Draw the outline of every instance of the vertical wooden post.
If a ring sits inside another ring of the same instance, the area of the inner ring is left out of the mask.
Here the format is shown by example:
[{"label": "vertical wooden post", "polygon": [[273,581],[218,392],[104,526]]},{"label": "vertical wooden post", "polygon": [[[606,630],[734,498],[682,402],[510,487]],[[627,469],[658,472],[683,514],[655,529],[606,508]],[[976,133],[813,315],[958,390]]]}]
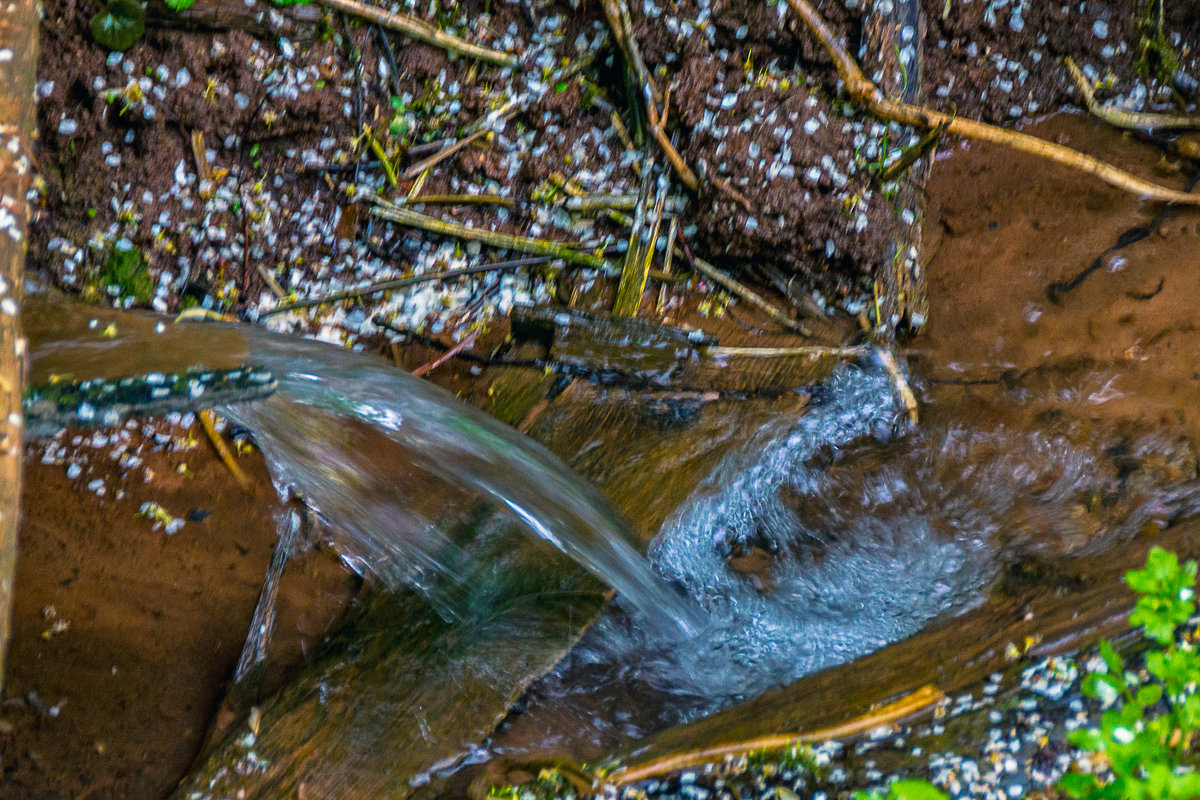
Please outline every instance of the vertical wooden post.
[{"label": "vertical wooden post", "polygon": [[32,151],[36,114],[35,94],[38,45],[36,0],[11,0],[0,5],[0,686],[5,676],[7,647],[10,636],[22,475],[23,433],[21,410],[26,342],[22,333],[19,315],[29,216],[28,194],[34,169]]}]

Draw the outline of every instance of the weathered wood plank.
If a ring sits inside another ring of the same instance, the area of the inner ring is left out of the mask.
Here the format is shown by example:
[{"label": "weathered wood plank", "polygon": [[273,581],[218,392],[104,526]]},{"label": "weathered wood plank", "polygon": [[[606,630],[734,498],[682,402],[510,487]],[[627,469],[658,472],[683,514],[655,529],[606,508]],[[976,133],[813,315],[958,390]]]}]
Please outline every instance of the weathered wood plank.
[{"label": "weathered wood plank", "polygon": [[29,215],[28,196],[33,168],[31,156],[36,118],[35,95],[38,31],[37,4],[32,0],[13,0],[0,6],[0,686],[5,674],[5,656],[10,633],[22,475],[22,448],[23,436],[21,412],[25,342],[21,332],[19,310],[21,297]]}]

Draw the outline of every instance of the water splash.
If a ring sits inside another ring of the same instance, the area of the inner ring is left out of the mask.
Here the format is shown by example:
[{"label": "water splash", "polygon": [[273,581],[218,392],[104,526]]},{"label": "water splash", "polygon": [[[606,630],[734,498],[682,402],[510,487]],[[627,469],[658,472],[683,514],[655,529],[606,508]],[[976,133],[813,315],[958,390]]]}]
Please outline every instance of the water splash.
[{"label": "water splash", "polygon": [[440,587],[462,583],[457,568],[468,545],[444,518],[471,515],[480,502],[502,505],[539,537],[565,553],[611,587],[661,633],[694,631],[698,617],[695,605],[653,572],[631,544],[637,539],[606,499],[539,445],[432,386],[375,360],[325,345],[255,331],[250,334],[250,358],[274,373],[279,390],[268,400],[226,409],[227,415],[255,432],[278,485],[292,487],[337,530],[340,549],[354,568],[394,583],[403,582],[427,592],[445,610],[454,611]]},{"label": "water splash", "polygon": [[[1024,559],[1051,559],[1100,551],[1117,541],[1200,511],[1195,452],[1168,436],[1105,428],[1054,414],[970,415],[958,410],[927,420],[921,430],[900,435],[900,413],[883,370],[867,365],[838,368],[807,414],[771,421],[728,457],[663,525],[649,552],[656,570],[682,587],[705,609],[708,619],[702,636],[666,647],[621,613],[606,616],[540,691],[553,703],[575,694],[580,729],[594,726],[591,737],[612,739],[614,719],[627,721],[624,737],[709,713],[734,701],[858,657],[915,633],[938,616],[960,612],[979,602],[1008,566]],[[596,685],[614,685],[614,695],[596,699]],[[640,698],[626,694],[631,683],[639,686]]]}]

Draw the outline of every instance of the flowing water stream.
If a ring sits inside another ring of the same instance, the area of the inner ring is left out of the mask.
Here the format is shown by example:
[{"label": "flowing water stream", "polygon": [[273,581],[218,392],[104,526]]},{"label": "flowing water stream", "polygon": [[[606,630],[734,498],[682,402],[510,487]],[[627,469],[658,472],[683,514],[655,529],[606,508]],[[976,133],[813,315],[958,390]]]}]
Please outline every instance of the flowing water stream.
[{"label": "flowing water stream", "polygon": [[[999,575],[1021,560],[1091,554],[1145,530],[1200,511],[1193,451],[1174,437],[1095,424],[1039,406],[1039,398],[1063,401],[1059,387],[1028,382],[1016,392],[984,406],[957,398],[956,388],[926,388],[927,418],[917,432],[904,425],[887,374],[871,360],[839,366],[803,410],[776,414],[742,428],[696,484],[676,493],[675,507],[658,529],[645,559],[634,550],[639,541],[607,499],[540,446],[434,388],[379,361],[330,346],[239,329],[245,359],[272,371],[279,389],[268,399],[226,408],[223,413],[255,432],[280,492],[295,491],[320,514],[345,561],[361,573],[417,588],[449,619],[471,606],[477,569],[470,540],[494,528],[471,523],[481,508],[501,509],[617,591],[618,603],[534,694],[533,709],[554,707],[558,734],[539,733],[537,746],[595,753],[669,724],[689,720],[912,635],[931,620],[978,604]],[[130,332],[93,344],[110,355],[144,335]],[[664,469],[642,480],[672,486],[670,461]],[[685,435],[671,446],[682,453],[697,445]],[[1085,405],[1105,399],[1085,390],[1078,399]],[[497,752],[521,751],[500,737]],[[1102,373],[1084,380],[1110,385]]]}]

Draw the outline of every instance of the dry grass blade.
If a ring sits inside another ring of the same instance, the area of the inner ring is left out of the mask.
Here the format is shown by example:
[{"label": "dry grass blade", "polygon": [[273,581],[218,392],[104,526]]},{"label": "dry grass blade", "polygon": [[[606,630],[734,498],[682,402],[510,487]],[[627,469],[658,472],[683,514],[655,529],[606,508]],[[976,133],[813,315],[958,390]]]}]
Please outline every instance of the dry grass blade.
[{"label": "dry grass blade", "polygon": [[854,736],[917,714],[943,699],[943,693],[934,686],[926,685],[899,700],[882,706],[837,726],[792,734],[782,734],[729,744],[718,745],[664,757],[616,771],[608,777],[607,784],[618,787],[625,786],[652,778],[720,760],[726,757],[735,757],[762,751],[776,751],[799,745],[809,745]]},{"label": "dry grass blade", "polygon": [[830,55],[849,95],[870,113],[883,120],[930,129],[944,124],[947,133],[974,140],[991,142],[1017,151],[1048,159],[1063,166],[1089,174],[1117,188],[1157,202],[1171,202],[1190,205],[1200,205],[1200,195],[1167,188],[1140,178],[1097,159],[1061,145],[980,122],[956,117],[923,107],[888,100],[864,74],[854,60],[837,41],[820,16],[806,0],[787,0],[789,6],[806,24]]},{"label": "dry grass blade", "polygon": [[1176,115],[1136,112],[1116,107],[1096,100],[1092,84],[1069,56],[1064,58],[1064,63],[1075,85],[1084,97],[1087,110],[1103,122],[1118,128],[1134,130],[1185,130],[1200,129],[1200,116],[1192,115]]},{"label": "dry grass blade", "polygon": [[653,182],[651,161],[643,169],[644,178],[642,196],[637,208],[624,264],[612,313],[619,317],[631,317],[636,316],[647,281],[660,226],[668,188],[666,180],[661,181],[653,209],[648,211],[646,207],[649,201],[649,189]]},{"label": "dry grass blade", "polygon": [[318,0],[321,5],[374,22],[381,26],[446,50],[501,66],[514,67],[520,62],[517,56],[474,44],[440,30],[418,18],[392,12],[354,0]]}]

